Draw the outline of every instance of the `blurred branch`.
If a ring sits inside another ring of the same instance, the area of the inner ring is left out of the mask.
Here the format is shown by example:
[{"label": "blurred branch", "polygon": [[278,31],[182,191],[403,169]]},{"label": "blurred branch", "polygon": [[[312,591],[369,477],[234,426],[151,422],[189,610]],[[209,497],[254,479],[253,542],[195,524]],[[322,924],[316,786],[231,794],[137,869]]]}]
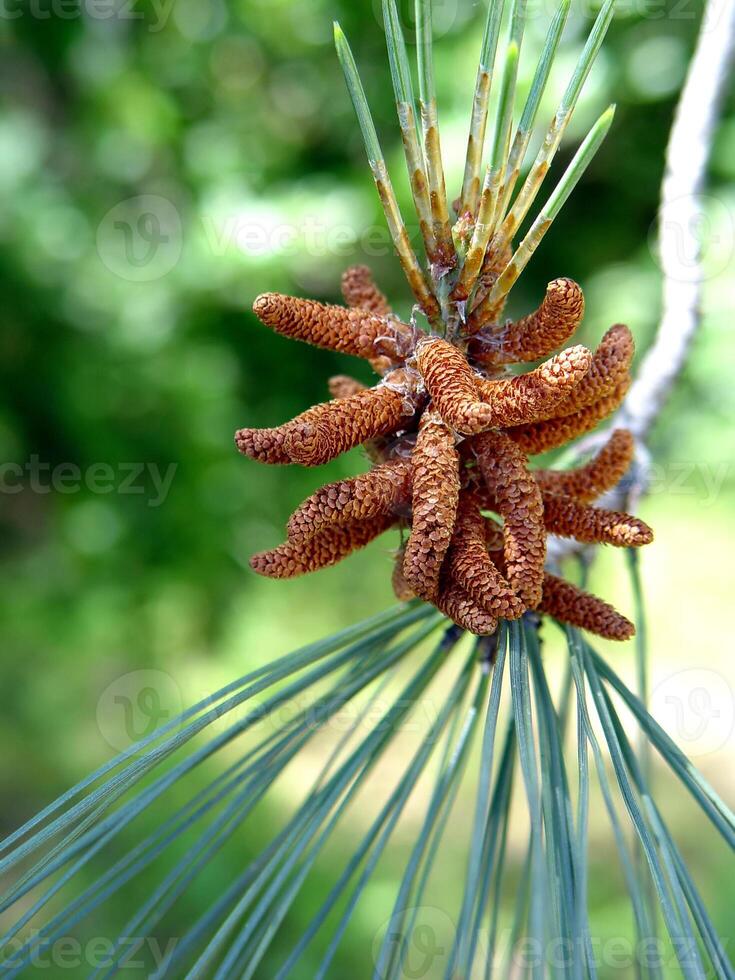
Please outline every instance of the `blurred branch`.
[{"label": "blurred branch", "polygon": [[[615,420],[615,426],[631,430],[637,442],[636,460],[628,479],[599,502],[604,506],[630,510],[646,490],[648,463],[647,438],[685,365],[701,321],[701,303],[703,280],[701,243],[697,238],[703,207],[701,199],[721,104],[735,53],[735,0],[709,0],[704,11],[697,44],[677,108],[668,144],[658,220],[659,258],[663,274],[661,319],[655,339],[645,356],[625,403]],[[574,554],[591,554],[592,550],[571,541],[553,541],[549,558],[554,564]],[[608,439],[608,433],[595,433],[577,446],[580,458],[599,448]],[[694,244],[694,249],[682,247],[686,238]]]},{"label": "blurred branch", "polygon": [[630,429],[639,442],[646,439],[684,366],[701,320],[700,310],[703,278],[701,262],[701,243],[697,242],[694,257],[682,250],[683,235],[695,241],[703,207],[701,197],[720,107],[735,50],[735,0],[709,0],[705,9],[697,45],[676,112],[667,149],[659,215],[659,254],[663,276],[662,318],[656,338],[645,357],[618,420],[620,424]]}]

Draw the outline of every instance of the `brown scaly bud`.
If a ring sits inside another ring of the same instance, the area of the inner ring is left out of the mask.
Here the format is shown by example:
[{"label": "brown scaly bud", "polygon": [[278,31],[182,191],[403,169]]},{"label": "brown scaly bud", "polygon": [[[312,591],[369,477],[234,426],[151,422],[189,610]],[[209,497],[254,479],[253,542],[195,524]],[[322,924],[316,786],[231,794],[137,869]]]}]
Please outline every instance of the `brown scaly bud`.
[{"label": "brown scaly bud", "polygon": [[463,354],[449,342],[437,337],[422,339],[416,347],[417,366],[437,410],[448,425],[462,434],[474,434],[484,430],[492,424],[492,408],[480,400],[476,383],[477,377],[468,364]]},{"label": "brown scaly bud", "polygon": [[612,394],[621,386],[628,386],[630,382],[629,370],[635,353],[634,340],[628,327],[621,323],[610,328],[603,337],[592,359],[592,363],[586,376],[569,397],[557,410],[556,415],[569,415],[596,403]]},{"label": "brown scaly bud", "polygon": [[327,527],[309,539],[297,541],[287,541],[275,549],[254,555],[250,560],[251,567],[259,574],[270,578],[287,579],[328,567],[340,561],[356,550],[363,547],[390,527],[395,519],[391,516],[384,515],[369,521]]},{"label": "brown scaly bud", "polygon": [[503,433],[494,430],[474,438],[474,448],[482,477],[504,522],[504,555],[508,579],[513,588],[529,608],[535,608],[541,597],[546,551],[546,534],[543,521],[544,508],[540,490],[528,469],[526,455]]},{"label": "brown scaly bud", "polygon": [[459,627],[476,635],[492,635],[496,631],[498,624],[496,619],[482,608],[478,604],[473,597],[454,581],[450,580],[442,589],[435,601],[436,607]]},{"label": "brown scaly bud", "polygon": [[367,386],[361,382],[346,375],[336,375],[328,379],[328,389],[332,398],[344,398],[365,390]]},{"label": "brown scaly bud", "polygon": [[547,357],[573,335],[583,319],[585,306],[582,290],[573,280],[560,278],[549,283],[544,300],[536,311],[517,321],[509,321],[500,331],[493,327],[480,329],[487,321],[488,311],[481,306],[469,317],[469,330],[476,334],[470,344],[470,357],[479,364],[489,367],[510,363],[528,362]]},{"label": "brown scaly bud", "polygon": [[508,619],[517,619],[524,613],[524,605],[488,555],[486,520],[482,515],[477,497],[467,491],[460,495],[456,526],[446,562],[449,577],[476,601],[478,605],[493,616]]},{"label": "brown scaly bud", "polygon": [[392,585],[395,596],[401,602],[406,602],[416,597],[405,578],[403,568],[405,549],[402,547],[396,555],[392,577]]},{"label": "brown scaly bud", "polygon": [[405,549],[404,574],[409,587],[421,598],[433,602],[438,594],[441,567],[450,544],[455,524],[460,485],[459,458],[455,447],[453,434],[437,413],[428,410],[424,415],[412,456],[413,474],[413,511],[411,535]]},{"label": "brown scaly bud", "polygon": [[284,441],[284,449],[292,460],[306,466],[320,465],[361,444],[392,431],[397,427],[401,419],[408,416],[404,394],[382,384],[347,397],[312,407],[286,426],[287,432]]},{"label": "brown scaly bud", "polygon": [[543,594],[538,610],[553,617],[560,622],[581,628],[607,639],[618,641],[625,641],[635,635],[635,625],[606,602],[553,575],[546,574],[544,579]]},{"label": "brown scaly bud", "polygon": [[235,443],[240,452],[257,461],[275,465],[284,465],[292,462],[284,446],[289,423],[280,427],[263,429],[242,429],[237,431],[235,435]]},{"label": "brown scaly bud", "polygon": [[331,524],[370,520],[381,515],[397,515],[402,511],[407,511],[411,501],[411,472],[410,461],[398,460],[379,465],[363,475],[324,486],[311,496],[294,512],[288,523],[287,532],[290,539],[297,540],[309,537]]},{"label": "brown scaly bud", "polygon": [[[486,254],[475,291],[474,302],[475,308],[481,304],[500,275],[512,258],[513,250],[512,245],[508,244],[498,251],[489,249]],[[474,332],[474,322],[470,316],[470,331]]]},{"label": "brown scaly bud", "polygon": [[619,547],[640,547],[653,542],[653,533],[650,527],[639,519],[625,513],[607,510],[578,503],[571,498],[547,494],[543,494],[544,522],[548,531],[559,536],[571,538],[586,544],[606,543]]},{"label": "brown scaly bud", "polygon": [[392,310],[386,297],[377,286],[373,278],[372,272],[368,266],[362,265],[355,265],[348,268],[342,276],[342,291],[345,301],[349,307],[366,310],[378,316],[386,317],[391,315]]},{"label": "brown scaly bud", "polygon": [[622,404],[629,385],[627,380],[612,394],[587,407],[567,416],[557,417],[528,425],[517,426],[506,429],[506,434],[529,455],[537,455],[558,448],[591,431],[603,420],[612,414]]},{"label": "brown scaly bud", "polygon": [[306,342],[321,348],[332,350],[375,361],[381,357],[402,360],[410,350],[413,340],[413,328],[396,319],[378,316],[366,310],[352,309],[274,293],[260,295],[255,301],[253,311],[263,323],[285,336]]},{"label": "brown scaly bud", "polygon": [[466,326],[466,335],[471,336],[478,333],[486,324],[499,324],[507,300],[507,294],[490,303],[490,295],[492,288],[511,260],[513,253],[512,245],[508,243],[499,250],[493,249],[487,251],[472,303],[472,308]]},{"label": "brown scaly bud", "polygon": [[543,470],[534,471],[534,476],[542,491],[571,497],[581,503],[591,503],[603,494],[616,487],[627,472],[633,460],[635,449],[634,437],[627,429],[619,429],[614,431],[608,441],[595,458],[585,465],[576,469],[567,471]]},{"label": "brown scaly bud", "polygon": [[550,417],[584,379],[592,362],[592,353],[585,346],[578,345],[561,352],[531,372],[510,378],[495,380],[477,379],[477,388],[481,397],[488,403],[492,410],[492,425],[502,427],[526,424]]}]

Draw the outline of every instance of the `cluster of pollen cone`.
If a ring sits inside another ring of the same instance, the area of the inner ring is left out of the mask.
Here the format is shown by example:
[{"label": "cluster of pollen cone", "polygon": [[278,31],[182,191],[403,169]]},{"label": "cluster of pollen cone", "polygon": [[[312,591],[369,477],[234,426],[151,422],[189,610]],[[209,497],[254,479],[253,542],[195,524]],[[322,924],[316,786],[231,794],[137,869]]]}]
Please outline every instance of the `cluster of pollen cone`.
[{"label": "cluster of pollen cone", "polygon": [[[273,578],[289,578],[334,564],[393,527],[401,530],[392,583],[400,600],[415,596],[432,604],[463,629],[479,635],[493,634],[500,619],[511,620],[532,609],[611,639],[628,639],[634,626],[607,603],[546,571],[547,536],[552,535],[621,547],[638,547],[652,541],[652,531],[636,517],[595,506],[596,499],[617,485],[631,464],[634,447],[630,433],[616,429],[597,456],[578,470],[531,469],[528,458],[560,447],[593,429],[620,406],[629,384],[634,341],[626,325],[612,326],[593,353],[582,345],[564,347],[582,320],[585,305],[581,289],[570,279],[554,279],[537,311],[512,322],[478,300],[456,336],[428,332],[395,316],[365,266],[349,268],[343,279],[344,307],[276,294],[260,295],[253,308],[261,322],[287,337],[368,360],[380,379],[370,388],[344,375],[329,380],[332,399],[275,428],[239,430],[235,442],[242,453],[263,463],[319,466],[360,445],[372,464],[367,473],[320,488],[290,516],[285,543],[250,559],[254,571]],[[479,284],[480,299],[497,278],[497,263],[487,260]]]}]

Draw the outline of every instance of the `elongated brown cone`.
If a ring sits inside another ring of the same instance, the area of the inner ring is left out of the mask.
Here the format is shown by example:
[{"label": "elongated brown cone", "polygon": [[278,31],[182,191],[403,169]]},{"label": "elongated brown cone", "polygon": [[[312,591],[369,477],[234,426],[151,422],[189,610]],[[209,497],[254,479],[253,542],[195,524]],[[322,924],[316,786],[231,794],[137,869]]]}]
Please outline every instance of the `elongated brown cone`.
[{"label": "elongated brown cone", "polygon": [[282,465],[292,463],[291,459],[284,447],[289,423],[279,427],[263,429],[242,429],[237,431],[235,435],[235,443],[240,452],[257,461],[274,465]]},{"label": "elongated brown cone", "polygon": [[554,413],[558,416],[575,413],[612,395],[620,386],[625,386],[626,390],[630,382],[629,370],[635,353],[634,340],[628,327],[621,323],[610,328],[602,339],[593,357],[589,371],[583,380]]},{"label": "elongated brown cone", "polygon": [[342,276],[342,291],[345,301],[349,307],[366,310],[378,316],[385,317],[390,316],[392,312],[389,302],[385,296],[375,283],[372,272],[368,266],[362,265],[355,265],[348,268]]},{"label": "elongated brown cone", "polygon": [[390,360],[401,360],[410,352],[413,342],[413,329],[394,318],[380,317],[366,310],[352,309],[274,293],[265,293],[255,300],[253,311],[263,323],[285,336],[303,341],[319,347],[357,356],[373,362],[382,355]]},{"label": "elongated brown cone", "polygon": [[405,549],[404,572],[406,581],[415,594],[428,601],[435,601],[438,594],[441,567],[450,544],[455,524],[460,486],[459,473],[459,458],[455,447],[453,434],[437,413],[428,411],[424,415],[412,457],[413,473],[413,490],[412,503],[413,511],[411,535]]},{"label": "elongated brown cone", "polygon": [[480,607],[493,616],[508,619],[518,619],[524,611],[524,605],[488,555],[485,518],[481,514],[478,498],[468,492],[462,492],[460,496],[456,525],[446,562],[449,577],[470,595]]},{"label": "elongated brown cone", "polygon": [[[470,344],[470,356],[476,363],[489,367],[509,363],[528,362],[547,357],[573,335],[583,319],[585,306],[581,288],[572,279],[560,278],[549,283],[546,294],[539,308],[533,313],[517,321],[509,322],[499,331],[495,328],[486,328],[475,335]],[[473,332],[483,326],[489,311],[481,306],[469,317],[469,329]]]},{"label": "elongated brown cone", "polygon": [[366,390],[367,386],[361,382],[346,375],[335,375],[328,379],[328,389],[332,398],[345,398],[362,391]]},{"label": "elongated brown cone", "polygon": [[492,424],[501,427],[511,426],[534,422],[541,418],[548,418],[583,381],[592,361],[592,353],[584,347],[579,345],[563,351],[531,372],[511,378],[495,380],[477,379],[477,387],[480,395],[492,409]]},{"label": "elongated brown cone", "polygon": [[604,419],[613,413],[622,404],[629,385],[627,380],[611,395],[573,414],[526,425],[506,428],[506,434],[529,455],[537,455],[558,448],[591,431]]},{"label": "elongated brown cone", "polygon": [[538,610],[561,622],[584,629],[597,635],[614,641],[625,641],[635,635],[635,625],[601,599],[553,575],[546,574],[544,578],[543,595]]},{"label": "elongated brown cone", "polygon": [[292,460],[306,466],[320,465],[365,442],[392,431],[406,414],[404,395],[397,391],[382,384],[347,397],[312,407],[288,425],[283,447]]},{"label": "elongated brown cone", "polygon": [[634,438],[628,430],[620,429],[614,431],[608,441],[595,458],[582,467],[570,471],[538,470],[533,474],[542,491],[571,497],[581,503],[590,503],[608,491],[616,487],[628,471],[633,460],[635,449]]},{"label": "elongated brown cone", "polygon": [[392,585],[395,596],[400,602],[405,602],[415,598],[415,594],[405,579],[403,568],[405,549],[401,546],[396,556],[392,576]]},{"label": "elongated brown cone", "polygon": [[546,534],[543,521],[544,511],[541,493],[528,468],[526,455],[503,433],[493,430],[475,438],[473,442],[481,474],[488,490],[494,498],[496,508],[504,522],[504,554],[508,580],[513,588],[530,608],[535,608],[541,597],[546,551]]},{"label": "elongated brown cone", "polygon": [[[328,380],[328,390],[333,398],[346,398],[363,391],[366,391],[368,386],[357,380],[347,375],[335,375]],[[382,462],[384,458],[384,447],[379,439],[366,442],[363,446],[369,459],[376,464]]]},{"label": "elongated brown cone", "polygon": [[286,541],[275,549],[254,555],[249,561],[254,571],[263,576],[280,579],[291,578],[330,566],[340,561],[356,550],[363,547],[394,524],[395,518],[384,515],[372,520],[343,525],[334,525],[324,529],[310,538],[298,541]]},{"label": "elongated brown cone", "polygon": [[482,431],[492,424],[492,409],[480,400],[476,383],[477,377],[460,351],[450,343],[438,337],[422,339],[416,347],[417,366],[436,408],[446,423],[462,434],[472,434]]},{"label": "elongated brown cone", "polygon": [[582,543],[606,543],[619,547],[640,547],[653,541],[653,533],[650,527],[639,519],[625,513],[596,508],[578,503],[570,498],[548,494],[544,494],[543,499],[545,526],[549,532],[564,537],[573,538]]},{"label": "elongated brown cone", "polygon": [[497,620],[480,606],[471,595],[455,582],[450,580],[447,585],[443,587],[435,602],[438,609],[452,620],[458,626],[476,635],[492,635],[496,630],[498,625]]},{"label": "elongated brown cone", "polygon": [[384,515],[397,515],[402,510],[407,513],[411,499],[411,466],[409,460],[398,460],[379,465],[364,474],[351,479],[343,480],[324,486],[306,500],[292,515],[287,526],[287,532],[290,539],[297,540],[309,537],[330,524],[369,520]]}]

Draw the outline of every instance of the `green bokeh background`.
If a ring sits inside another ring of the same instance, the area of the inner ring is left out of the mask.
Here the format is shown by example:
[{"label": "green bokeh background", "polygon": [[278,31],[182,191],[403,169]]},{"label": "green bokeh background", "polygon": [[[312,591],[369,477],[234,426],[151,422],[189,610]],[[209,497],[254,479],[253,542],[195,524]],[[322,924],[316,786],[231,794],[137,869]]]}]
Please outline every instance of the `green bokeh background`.
[{"label": "green bokeh background", "polygon": [[[257,293],[274,290],[338,302],[339,275],[349,263],[368,260],[401,314],[411,313],[407,289],[385,241],[382,220],[331,40],[332,19],[339,19],[353,44],[405,213],[409,207],[377,0],[164,0],[159,5],[95,0],[6,0],[0,20],[2,93],[0,97],[0,460],[3,464],[0,695],[0,831],[8,832],[121,745],[104,699],[111,683],[135,670],[163,673],[163,711],[182,706],[270,659],[392,603],[389,581],[391,541],[383,540],[339,567],[289,584],[257,579],[247,566],[248,554],[279,542],[287,515],[316,485],[365,467],[357,451],[318,472],[261,467],[236,455],[231,438],[237,426],[277,424],[324,397],[327,376],[347,370],[367,379],[363,365],[281,339],[258,324],[249,310]],[[714,692],[733,691],[731,628],[735,386],[731,383],[735,177],[735,102],[729,98],[715,144],[703,227],[706,273],[703,326],[686,373],[653,436],[654,484],[641,512],[658,534],[641,561],[652,622],[653,685],[668,684],[685,698],[696,669],[714,670]],[[699,23],[699,4],[623,2],[555,165],[557,175],[602,107],[615,100],[619,108],[609,138],[513,293],[510,314],[522,314],[537,305],[549,278],[570,275],[586,289],[587,316],[578,340],[594,345],[611,322],[626,321],[644,351],[658,322],[661,286],[653,239],[666,138]],[[481,7],[466,0],[438,0],[436,62],[449,185],[458,190],[481,26]],[[724,932],[735,893],[720,847],[664,779],[661,792],[691,864]],[[630,919],[617,885],[606,880],[612,842],[595,800],[592,912],[601,935],[627,935]],[[389,901],[395,869],[385,868],[346,943],[340,969],[367,976],[372,936]],[[725,797],[733,795],[733,733],[687,742],[687,725],[676,733]],[[551,89],[559,96],[590,22],[588,7],[574,3]],[[632,605],[621,559],[607,553],[593,573],[593,585],[628,611]],[[520,88],[527,89],[551,9],[534,1],[524,49]],[[189,911],[203,908],[220,887],[214,871],[193,896]],[[254,834],[234,842],[241,862],[269,827],[266,813]],[[348,832],[320,873],[325,883],[351,842]],[[460,840],[446,886],[456,893],[462,872]],[[132,464],[145,470],[130,493],[120,484]],[[623,672],[630,671],[632,651],[608,647]],[[151,473],[173,473],[168,493],[158,494]],[[287,925],[292,936],[306,919],[308,903]],[[271,806],[288,805],[288,787]]]}]

